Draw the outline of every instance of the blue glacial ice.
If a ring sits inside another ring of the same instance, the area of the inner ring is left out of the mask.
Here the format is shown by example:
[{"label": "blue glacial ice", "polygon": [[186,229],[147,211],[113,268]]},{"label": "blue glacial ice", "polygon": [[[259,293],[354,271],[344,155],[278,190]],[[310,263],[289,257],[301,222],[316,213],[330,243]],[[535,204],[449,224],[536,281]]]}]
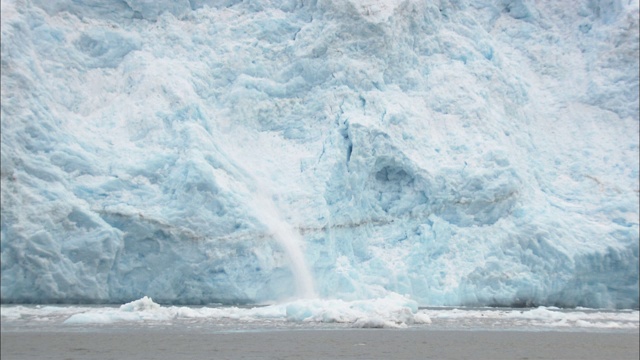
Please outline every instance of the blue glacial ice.
[{"label": "blue glacial ice", "polygon": [[421,305],[532,305],[609,308],[638,308],[639,198],[639,11],[638,0],[586,0],[575,3],[517,0],[335,0],[157,0],[2,0],[1,47],[1,302],[6,303],[125,303],[148,296],[162,304],[265,303],[304,296],[356,301],[401,294]]}]

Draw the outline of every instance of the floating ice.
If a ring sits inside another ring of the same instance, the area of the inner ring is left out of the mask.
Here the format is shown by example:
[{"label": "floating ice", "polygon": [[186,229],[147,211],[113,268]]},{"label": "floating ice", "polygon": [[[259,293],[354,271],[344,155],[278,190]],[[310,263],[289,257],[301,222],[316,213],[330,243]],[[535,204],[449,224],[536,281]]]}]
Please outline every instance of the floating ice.
[{"label": "floating ice", "polygon": [[[352,320],[360,301],[400,293],[421,305],[476,306],[491,305],[638,308],[639,222],[638,1],[582,1],[578,2],[361,0],[337,1],[287,0],[219,1],[1,0],[1,302],[6,303],[124,303],[147,296],[172,305],[267,303],[311,295],[344,300],[348,310],[337,314]],[[412,317],[401,311],[368,317],[362,326],[401,324]],[[310,301],[300,308],[292,301],[290,311],[334,317],[333,313]],[[119,316],[150,312],[118,312]]]},{"label": "floating ice", "polygon": [[146,296],[138,300],[120,306],[120,310],[128,312],[143,311],[151,311],[159,309],[160,305],[156,303],[149,297]]},{"label": "floating ice", "polygon": [[639,327],[639,311],[597,311],[589,309],[566,310],[545,307],[522,309],[468,308],[460,309],[440,308],[418,309],[414,300],[391,293],[384,297],[366,300],[347,301],[336,299],[307,299],[256,307],[209,307],[161,306],[147,297],[117,307],[47,306],[30,307],[3,305],[1,309],[3,327],[19,326],[23,328],[71,327],[114,326],[171,326],[175,328],[197,328],[205,330],[222,331],[255,330],[277,328],[295,328],[301,325],[308,329],[319,328],[398,328],[427,327],[435,329],[466,330],[485,330],[534,329],[584,331],[608,329],[612,330],[637,331]]},{"label": "floating ice", "polygon": [[[415,316],[418,310],[417,304],[413,301],[396,294],[390,294],[384,298],[346,302],[341,300],[324,300],[316,299],[298,300],[293,302],[252,308],[242,308],[234,307],[216,308],[162,307],[147,297],[123,305],[118,309],[97,309],[81,310],[64,321],[65,324],[95,324],[120,322],[163,321],[180,321],[180,319],[203,319],[207,321],[215,321],[215,319],[231,319],[241,322],[250,322],[270,320],[283,322],[326,323],[349,324],[353,327],[380,328],[398,328],[417,323],[428,323],[430,319],[426,315]],[[8,314],[7,318],[16,318],[16,315]]]},{"label": "floating ice", "polygon": [[443,309],[421,310],[414,316],[426,315],[434,324],[445,327],[455,325],[463,327],[478,328],[486,327],[493,328],[516,327],[524,329],[546,328],[563,330],[590,329],[619,329],[638,330],[640,318],[638,311],[595,311],[588,308],[584,311],[576,310],[566,310],[550,307],[539,307],[530,309]]}]

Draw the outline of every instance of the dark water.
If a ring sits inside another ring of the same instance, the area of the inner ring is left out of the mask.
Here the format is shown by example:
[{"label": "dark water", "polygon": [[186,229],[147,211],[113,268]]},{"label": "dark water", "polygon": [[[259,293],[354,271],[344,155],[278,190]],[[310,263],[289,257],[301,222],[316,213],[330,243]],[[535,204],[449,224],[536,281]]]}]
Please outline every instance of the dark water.
[{"label": "dark water", "polygon": [[204,333],[177,329],[76,332],[1,332],[1,356],[3,360],[20,359],[274,359],[620,359],[638,359],[639,351],[638,334],[627,333],[498,331],[479,330],[465,331],[432,330],[422,328],[418,329],[371,329],[283,330]]}]

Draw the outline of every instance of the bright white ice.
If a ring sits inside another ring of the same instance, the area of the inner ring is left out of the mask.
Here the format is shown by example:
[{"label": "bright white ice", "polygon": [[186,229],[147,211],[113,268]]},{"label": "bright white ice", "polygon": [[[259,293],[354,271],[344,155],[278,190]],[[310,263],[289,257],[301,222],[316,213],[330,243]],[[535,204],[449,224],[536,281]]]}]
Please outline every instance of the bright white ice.
[{"label": "bright white ice", "polygon": [[[222,312],[251,318],[272,310],[274,319],[342,319],[355,324],[407,324],[417,319],[439,319],[439,313],[414,310],[415,306],[579,306],[594,308],[638,308],[639,198],[639,8],[637,0],[528,1],[524,0],[251,0],[59,0],[1,0],[1,302],[6,303],[126,303],[144,296],[175,305],[291,302],[286,306],[231,310],[166,307],[130,313],[117,309],[70,313],[68,321],[121,319]],[[377,317],[352,315],[362,309],[357,301],[393,297],[404,293],[414,307]],[[554,316],[565,316],[564,323],[594,322],[592,313],[575,319],[547,307],[523,312],[490,312],[492,316],[514,316],[514,321],[557,323]],[[331,311],[308,299],[331,298]]]}]

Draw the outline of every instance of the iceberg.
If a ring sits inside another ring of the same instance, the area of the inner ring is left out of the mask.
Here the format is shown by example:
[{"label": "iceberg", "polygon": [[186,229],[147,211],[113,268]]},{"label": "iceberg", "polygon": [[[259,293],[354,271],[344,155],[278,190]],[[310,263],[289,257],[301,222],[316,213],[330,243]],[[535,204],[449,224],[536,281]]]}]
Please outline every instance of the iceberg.
[{"label": "iceberg", "polygon": [[[633,0],[586,0],[571,4],[517,0],[339,0],[183,0],[179,1],[107,0],[1,0],[1,303],[129,303],[147,296],[160,304],[182,305],[290,302],[293,313],[305,310],[294,299],[326,298],[350,303],[400,294],[421,306],[541,306],[638,309],[639,197],[639,3]],[[405,322],[403,311],[362,322],[363,327]]]}]

